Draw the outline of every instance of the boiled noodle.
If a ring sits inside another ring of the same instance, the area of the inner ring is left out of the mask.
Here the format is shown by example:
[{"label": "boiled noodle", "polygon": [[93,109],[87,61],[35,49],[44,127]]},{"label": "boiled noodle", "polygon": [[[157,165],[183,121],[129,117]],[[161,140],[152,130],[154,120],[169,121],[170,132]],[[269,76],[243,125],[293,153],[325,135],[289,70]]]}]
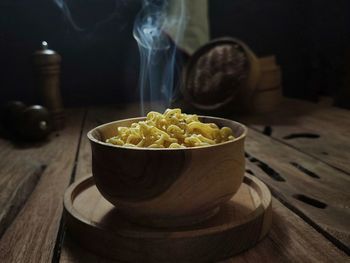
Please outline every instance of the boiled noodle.
[{"label": "boiled noodle", "polygon": [[234,138],[232,131],[229,127],[225,127],[219,128],[215,123],[203,123],[199,120],[197,115],[183,114],[180,109],[167,109],[163,114],[153,111],[149,112],[145,121],[141,121],[134,123],[129,127],[118,127],[116,135],[106,140],[107,143],[121,146],[134,147],[163,148],[182,148],[213,145],[235,139]]}]

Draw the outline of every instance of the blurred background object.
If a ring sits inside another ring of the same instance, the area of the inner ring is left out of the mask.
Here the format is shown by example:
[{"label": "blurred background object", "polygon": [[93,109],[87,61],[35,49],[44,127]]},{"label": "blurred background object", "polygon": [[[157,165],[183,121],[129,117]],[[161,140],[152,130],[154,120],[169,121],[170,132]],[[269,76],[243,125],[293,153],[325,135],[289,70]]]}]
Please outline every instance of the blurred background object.
[{"label": "blurred background object", "polygon": [[187,103],[196,109],[207,113],[218,114],[221,112],[233,110],[241,112],[250,111],[252,97],[260,78],[260,67],[259,62],[255,55],[248,46],[238,39],[230,38],[218,38],[204,45],[197,50],[189,60],[184,70],[184,82],[182,86],[182,92]]},{"label": "blurred background object", "polygon": [[[185,5],[184,9],[186,10],[186,25],[184,29],[183,36],[177,42],[178,47],[189,55],[191,55],[198,49],[209,41],[210,36],[209,30],[208,7],[208,0],[192,0],[190,1],[184,1]],[[169,13],[174,14],[178,13],[180,7],[177,0],[173,0],[169,2]],[[173,40],[177,32],[176,25],[172,26],[174,27],[168,28],[167,32]]]},{"label": "blurred background object", "polygon": [[35,141],[44,140],[49,134],[52,128],[51,116],[48,110],[44,107],[40,105],[34,105],[27,107],[23,102],[19,101],[9,101],[2,105],[0,109],[0,119],[1,133],[6,137],[13,140],[18,140]]},{"label": "blurred background object", "polygon": [[43,40],[41,48],[33,53],[32,58],[33,68],[35,80],[34,84],[38,92],[39,98],[41,103],[49,110],[52,117],[53,127],[56,130],[62,129],[64,125],[64,116],[63,107],[60,89],[60,70],[61,56],[54,51],[48,48],[48,43]]},{"label": "blurred background object", "polygon": [[349,103],[350,97],[350,46],[348,46],[345,53],[344,62],[344,72],[343,78],[340,85],[339,92],[338,91],[335,97],[335,102],[337,106],[341,107],[350,108],[350,101]]},{"label": "blurred background object", "polygon": [[256,88],[251,101],[252,112],[260,113],[269,112],[277,109],[280,104],[282,100],[282,74],[281,69],[279,65],[277,65],[276,58],[274,55],[264,57],[260,58],[258,62],[260,66],[260,77]]},{"label": "blurred background object", "polygon": [[[38,46],[44,38],[64,58],[62,64],[62,94],[65,105],[90,105],[138,101],[138,89],[139,55],[136,43],[132,36],[132,30],[134,19],[141,6],[141,0],[107,0],[74,1],[54,0],[49,1],[39,0],[17,1],[5,0],[0,2],[0,55],[2,60],[0,82],[2,89],[0,104],[13,98],[36,104],[35,86],[30,65],[29,56]],[[259,58],[274,54],[283,72],[283,95],[315,101],[321,96],[326,95],[339,98],[335,102],[344,107],[349,107],[350,99],[345,97],[348,93],[349,85],[344,89],[345,49],[350,46],[350,2],[345,0],[334,1],[328,0],[290,0],[282,1],[270,0],[264,1],[224,0],[220,1],[208,0],[208,22],[211,39],[228,36],[239,38],[253,50]]]}]

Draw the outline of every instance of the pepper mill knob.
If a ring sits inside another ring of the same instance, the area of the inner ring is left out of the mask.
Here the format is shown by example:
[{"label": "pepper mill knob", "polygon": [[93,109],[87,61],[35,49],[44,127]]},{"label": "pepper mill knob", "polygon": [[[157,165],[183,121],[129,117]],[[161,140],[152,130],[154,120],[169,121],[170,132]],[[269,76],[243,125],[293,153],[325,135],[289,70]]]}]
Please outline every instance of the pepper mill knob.
[{"label": "pepper mill knob", "polygon": [[48,48],[48,44],[46,41],[42,41],[41,45],[41,49],[34,52],[32,60],[36,79],[36,84],[38,88],[41,102],[49,111],[52,116],[53,128],[56,130],[61,130],[64,126],[64,113],[60,89],[60,70],[61,56],[54,51]]},{"label": "pepper mill knob", "polygon": [[48,43],[46,41],[42,41],[42,48],[43,50],[47,50],[48,48]]}]

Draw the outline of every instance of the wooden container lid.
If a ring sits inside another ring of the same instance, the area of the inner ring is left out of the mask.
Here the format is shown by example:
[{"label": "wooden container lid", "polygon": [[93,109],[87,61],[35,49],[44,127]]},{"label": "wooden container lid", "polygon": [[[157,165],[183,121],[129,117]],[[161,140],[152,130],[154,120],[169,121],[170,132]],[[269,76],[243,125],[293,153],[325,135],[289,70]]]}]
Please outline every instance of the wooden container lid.
[{"label": "wooden container lid", "polygon": [[[55,51],[48,48],[48,43],[44,40],[41,44],[41,48],[33,53],[32,57],[32,61],[35,66],[42,67],[47,67],[59,65],[61,61],[61,56],[56,52]],[[56,69],[57,68],[53,69],[56,70]]]},{"label": "wooden container lid", "polygon": [[203,46],[194,53],[184,70],[184,82],[181,88],[186,102],[198,109],[204,111],[216,111],[228,108],[241,109],[247,106],[250,97],[255,88],[260,76],[260,68],[258,60],[250,48],[241,41],[233,38],[221,38],[212,41]]},{"label": "wooden container lid", "polygon": [[80,244],[90,250],[106,257],[126,262],[213,262],[227,258],[253,246],[267,234],[271,224],[271,195],[267,187],[257,178],[247,174],[241,187],[237,193],[229,202],[222,206],[218,214],[207,221],[194,226],[175,228],[151,228],[133,224],[124,219],[118,211],[118,207],[114,206],[103,198],[94,184],[93,177],[86,177],[71,185],[66,191],[64,199],[65,214],[69,231]]}]

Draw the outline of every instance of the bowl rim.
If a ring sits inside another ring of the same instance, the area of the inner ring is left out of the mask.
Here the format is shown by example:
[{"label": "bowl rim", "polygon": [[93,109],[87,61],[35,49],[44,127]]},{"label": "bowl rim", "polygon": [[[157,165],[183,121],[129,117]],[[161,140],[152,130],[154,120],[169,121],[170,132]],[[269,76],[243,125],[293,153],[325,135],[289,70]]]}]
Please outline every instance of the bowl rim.
[{"label": "bowl rim", "polygon": [[224,118],[201,115],[198,115],[199,118],[205,118],[209,119],[218,120],[228,121],[240,126],[243,130],[242,134],[232,140],[227,141],[211,145],[204,146],[200,146],[181,148],[156,148],[140,147],[122,146],[104,142],[96,139],[92,134],[94,131],[99,129],[105,126],[111,125],[117,122],[128,121],[138,120],[139,121],[147,117],[136,117],[117,120],[99,125],[92,129],[87,133],[87,136],[90,141],[100,145],[120,149],[137,150],[166,151],[192,150],[210,148],[224,145],[236,142],[245,138],[248,132],[248,128],[243,124],[239,122]]}]

